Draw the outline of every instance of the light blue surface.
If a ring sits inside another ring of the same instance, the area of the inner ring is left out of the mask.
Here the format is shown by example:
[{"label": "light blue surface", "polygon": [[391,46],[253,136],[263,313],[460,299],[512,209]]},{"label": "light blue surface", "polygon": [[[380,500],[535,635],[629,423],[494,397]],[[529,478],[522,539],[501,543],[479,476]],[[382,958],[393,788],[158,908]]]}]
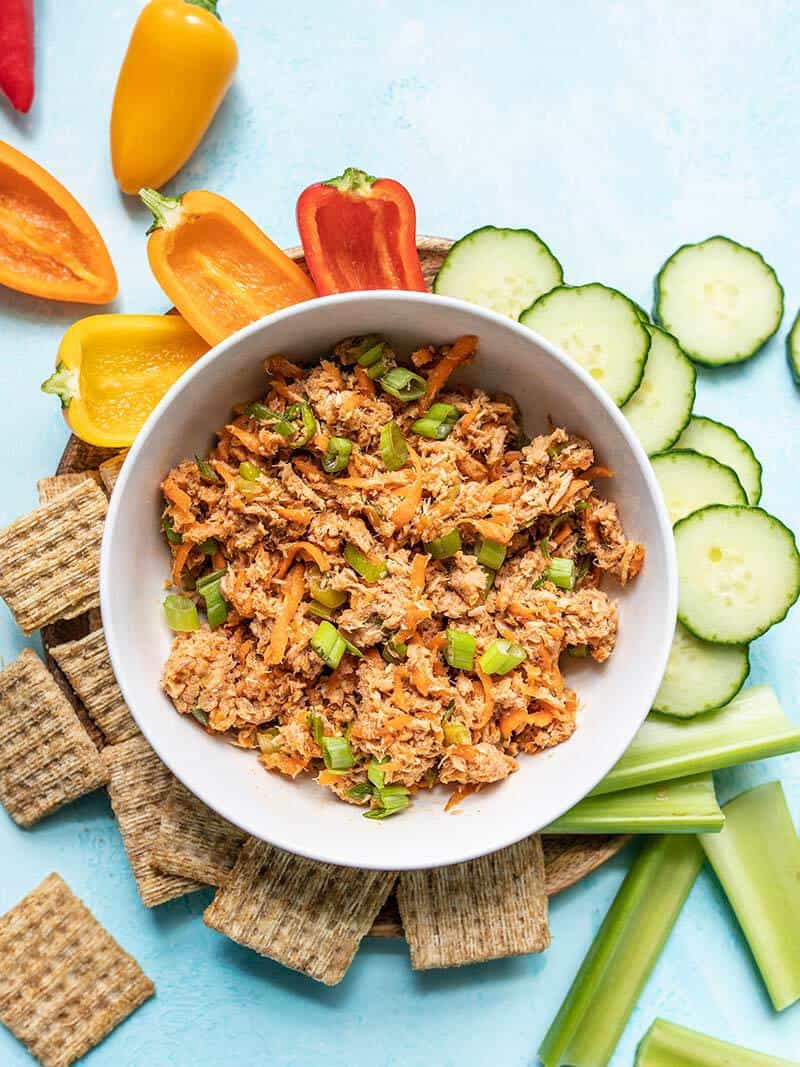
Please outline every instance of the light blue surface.
[{"label": "light blue surface", "polygon": [[[283,245],[296,243],[293,202],[304,185],[354,164],[403,180],[415,195],[421,232],[457,235],[484,223],[532,226],[551,244],[571,282],[602,280],[649,306],[651,278],[676,245],[722,231],[758,248],[775,267],[787,293],[787,317],[777,339],[753,363],[701,377],[696,410],[734,423],[765,464],[764,505],[799,530],[796,445],[800,397],[791,384],[781,345],[800,299],[798,240],[800,120],[795,90],[800,23],[791,0],[733,0],[528,3],[463,0],[266,4],[259,0],[221,0],[221,11],[242,47],[240,75],[206,142],[172,188],[207,187],[231,197]],[[397,1065],[528,1066],[624,874],[630,851],[553,903],[553,947],[544,957],[512,960],[452,972],[412,974],[404,943],[367,942],[341,987],[328,990],[238,947],[203,926],[200,915],[211,894],[203,892],[149,912],[140,905],[106,798],[98,793],[23,833],[0,811],[0,913],[56,869],[154,978],[158,994],[86,1059],[92,1066],[270,1063],[277,1067],[344,1066],[367,1060]],[[107,239],[120,276],[119,311],[159,312],[167,303],[148,271],[145,254],[146,212],[117,194],[108,162],[107,127],[113,84],[140,0],[41,0],[37,103],[27,120],[0,113],[0,135],[52,169],[81,199]],[[632,1064],[634,1046],[656,1014],[777,1055],[800,1057],[800,1006],[775,1016],[726,902],[712,876],[703,871],[618,1048],[613,1067]],[[67,437],[53,400],[38,393],[65,327],[87,312],[0,290],[4,446],[0,526],[35,505],[35,479],[52,473]],[[772,681],[791,714],[798,719],[800,611],[753,648],[753,682]],[[796,819],[800,819],[800,760],[785,758],[720,776],[725,796],[770,777],[782,777]],[[0,654],[8,662],[25,643],[0,603]],[[28,1064],[26,1052],[0,1028],[0,1065]]]}]

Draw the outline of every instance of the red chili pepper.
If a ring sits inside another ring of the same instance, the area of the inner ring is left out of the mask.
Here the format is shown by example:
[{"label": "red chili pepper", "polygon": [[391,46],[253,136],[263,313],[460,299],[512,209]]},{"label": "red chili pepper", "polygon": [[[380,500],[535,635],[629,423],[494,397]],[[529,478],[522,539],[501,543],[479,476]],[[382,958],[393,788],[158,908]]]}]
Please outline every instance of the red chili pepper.
[{"label": "red chili pepper", "polygon": [[297,221],[307,265],[320,295],[357,290],[397,289],[426,291],[416,246],[416,213],[412,197],[401,184],[391,179],[376,179],[355,168],[347,168],[341,176],[309,187],[300,195],[297,206]]},{"label": "red chili pepper", "polygon": [[34,0],[0,0],[0,87],[16,110],[26,113],[30,110],[34,95]]}]

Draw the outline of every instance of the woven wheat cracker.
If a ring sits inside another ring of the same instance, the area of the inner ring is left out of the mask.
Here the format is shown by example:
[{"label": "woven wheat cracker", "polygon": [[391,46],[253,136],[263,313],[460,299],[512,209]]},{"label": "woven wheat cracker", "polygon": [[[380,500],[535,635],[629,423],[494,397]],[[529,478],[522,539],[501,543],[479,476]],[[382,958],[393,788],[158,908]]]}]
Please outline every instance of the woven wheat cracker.
[{"label": "woven wheat cracker", "polygon": [[395,873],[338,867],[297,857],[252,838],[243,845],[231,874],[204,914],[206,924],[239,943],[328,985],[333,985],[342,980],[363,938],[368,932],[396,879]]},{"label": "woven wheat cracker", "polygon": [[78,640],[68,642],[51,648],[50,653],[84,705],[89,715],[101,731],[108,743],[114,744],[137,735],[139,731],[125,703],[112,668],[103,631],[99,629]]},{"label": "woven wheat cracker", "polygon": [[534,836],[498,852],[469,862],[427,870],[401,873],[397,892],[398,904],[414,970],[457,966],[503,957],[540,952],[549,946],[544,864],[540,837]]},{"label": "woven wheat cracker", "polygon": [[103,483],[109,495],[112,493],[123,464],[129,451],[125,450],[110,458],[102,462],[99,466],[99,473]]},{"label": "woven wheat cracker", "polygon": [[13,523],[0,533],[0,594],[6,601],[21,629],[27,634],[59,618],[72,618],[99,604],[99,558],[107,500],[102,490],[91,479],[82,481]]},{"label": "woven wheat cracker", "polygon": [[180,875],[208,885],[221,886],[234,866],[238,853],[247,835],[235,827],[209,808],[174,778],[164,802],[159,832],[151,854],[152,863],[163,872]]},{"label": "woven wheat cracker", "polygon": [[159,871],[152,864],[150,854],[159,832],[162,808],[173,777],[143,737],[137,736],[126,741],[105,747],[102,754],[108,768],[110,777],[108,791],[141,899],[147,907],[152,907],[202,887],[201,883]]},{"label": "woven wheat cracker", "polygon": [[57,874],[52,874],[0,919],[0,1019],[45,1067],[67,1067],[86,1053],[154,993],[154,987],[135,961],[100,924]]},{"label": "woven wheat cracker", "polygon": [[37,655],[27,648],[0,675],[0,801],[19,825],[28,827],[63,805],[102,786],[107,780],[107,773],[99,753],[83,727],[68,700]]},{"label": "woven wheat cracker", "polygon": [[62,495],[63,493],[84,481],[89,480],[100,486],[101,481],[99,471],[82,471],[78,472],[70,472],[46,477],[37,481],[37,488],[40,504],[48,503]]}]

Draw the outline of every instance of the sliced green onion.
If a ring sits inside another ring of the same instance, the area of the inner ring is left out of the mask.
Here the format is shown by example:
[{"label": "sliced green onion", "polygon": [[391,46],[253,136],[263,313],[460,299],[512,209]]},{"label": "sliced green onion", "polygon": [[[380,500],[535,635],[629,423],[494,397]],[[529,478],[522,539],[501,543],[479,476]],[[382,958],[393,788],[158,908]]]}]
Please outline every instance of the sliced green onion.
[{"label": "sliced green onion", "polygon": [[507,546],[499,542],[485,538],[481,540],[476,557],[477,562],[481,565],[493,571],[499,570],[505,560],[507,552]]},{"label": "sliced green onion", "polygon": [[389,786],[376,791],[375,796],[378,806],[363,814],[365,818],[376,819],[384,819],[409,807],[409,790],[402,786]]},{"label": "sliced green onion", "polygon": [[309,570],[308,587],[313,599],[328,608],[334,610],[340,607],[347,600],[347,594],[343,591],[330,588],[324,584],[321,573],[317,567],[313,566]]},{"label": "sliced green onion", "polygon": [[382,427],[380,438],[380,450],[382,461],[387,469],[393,471],[400,469],[408,460],[408,450],[406,442],[399,427],[396,422],[392,421]]},{"label": "sliced green onion", "polygon": [[476,640],[474,635],[448,627],[446,634],[445,659],[450,667],[462,670],[473,670],[476,647]]},{"label": "sliced green onion", "polygon": [[270,753],[276,751],[280,744],[276,739],[280,733],[278,727],[271,727],[265,730],[261,730],[257,731],[257,741],[260,751]]},{"label": "sliced green onion", "polygon": [[380,341],[363,353],[357,360],[358,364],[367,369],[368,376],[374,380],[380,378],[396,365],[394,354],[385,341]]},{"label": "sliced green onion", "polygon": [[347,468],[352,451],[353,445],[351,441],[345,438],[332,436],[329,441],[326,452],[322,459],[322,466],[325,472],[331,474],[340,473]]},{"label": "sliced green onion", "polygon": [[427,383],[421,376],[403,367],[394,367],[379,379],[380,384],[385,392],[403,402],[410,402],[421,398],[427,392]]},{"label": "sliced green onion", "polygon": [[567,649],[567,654],[573,658],[585,658],[589,656],[590,652],[589,646],[586,644],[582,644],[578,645],[570,646]]},{"label": "sliced green onion", "polygon": [[565,590],[573,590],[575,581],[575,566],[573,560],[561,557],[552,557],[549,565],[544,575],[545,579],[553,583],[558,587]]},{"label": "sliced green onion", "polygon": [[369,782],[362,782],[356,784],[349,789],[347,795],[352,798],[359,800],[364,799],[372,794],[372,787]]},{"label": "sliced green onion", "polygon": [[198,455],[195,455],[196,464],[202,480],[208,483],[216,483],[221,481],[220,477],[213,468],[210,463]]},{"label": "sliced green onion", "polygon": [[196,587],[199,592],[208,584],[217,582],[226,572],[227,568],[221,568],[212,571],[196,580]]},{"label": "sliced green onion", "polygon": [[221,576],[214,581],[205,582],[202,586],[198,585],[198,591],[205,602],[207,618],[211,629],[215,629],[227,620],[228,614],[228,605],[221,593],[220,585],[222,580]]},{"label": "sliced green onion", "polygon": [[435,440],[442,440],[448,437],[460,416],[458,409],[454,405],[443,403],[434,403],[424,415],[412,424],[411,430],[418,435]]},{"label": "sliced green onion", "polygon": [[798,904],[800,885],[800,841],[789,811],[781,783],[773,781],[747,791],[724,805],[725,827],[712,843],[701,838],[701,843],[743,930],[776,1011],[781,1011],[800,999],[800,912]]},{"label": "sliced green onion", "polygon": [[316,743],[321,747],[324,734],[324,724],[321,716],[312,713],[308,717],[308,725]]},{"label": "sliced green onion", "polygon": [[192,710],[191,714],[202,726],[207,726],[209,721],[208,714],[202,709],[198,707]]},{"label": "sliced green onion", "polygon": [[239,475],[247,481],[254,482],[260,478],[262,472],[256,465],[248,461],[242,461],[239,466]]},{"label": "sliced green onion", "polygon": [[367,769],[367,776],[370,783],[378,790],[383,790],[385,783],[385,771],[381,769],[383,765],[390,761],[388,757],[379,761],[373,755]]},{"label": "sliced green onion", "polygon": [[458,722],[448,722],[443,724],[444,741],[448,745],[469,745],[472,741],[471,733],[465,724]]},{"label": "sliced green onion", "polygon": [[515,668],[527,658],[527,654],[521,646],[506,639],[500,638],[491,642],[479,660],[479,664],[484,673],[490,675],[505,675]]},{"label": "sliced green onion", "polygon": [[637,1052],[636,1067],[797,1067],[797,1061],[791,1061],[747,1049],[658,1018],[653,1023],[640,1044]]},{"label": "sliced green onion", "polygon": [[407,655],[407,644],[403,642],[395,641],[391,639],[383,645],[381,653],[384,661],[391,664],[398,664],[404,661]]},{"label": "sliced green onion", "polygon": [[301,448],[308,444],[313,438],[317,430],[317,421],[309,404],[305,402],[290,405],[286,410],[285,414],[286,418],[293,422],[301,421],[302,428],[297,434],[297,439],[293,442],[294,447]]},{"label": "sliced green onion", "polygon": [[329,668],[336,669],[339,665],[346,651],[361,658],[362,653],[343,636],[330,621],[322,620],[311,639],[311,646]]},{"label": "sliced green onion", "polygon": [[165,535],[168,542],[174,544],[180,544],[183,540],[183,535],[174,530],[174,525],[171,516],[166,515],[162,518],[161,527]]},{"label": "sliced green onion", "polygon": [[327,737],[323,736],[321,740],[321,747],[324,761],[326,768],[331,771],[346,771],[353,767],[355,760],[348,740],[343,737]]},{"label": "sliced green onion", "polygon": [[355,544],[347,543],[344,549],[344,557],[353,570],[371,584],[377,582],[387,574],[387,567],[384,561],[370,561]]},{"label": "sliced green onion", "polygon": [[243,496],[250,498],[262,495],[263,490],[263,486],[260,480],[251,480],[239,475],[235,479],[235,485],[239,493]]},{"label": "sliced green onion", "polygon": [[746,688],[725,707],[690,719],[678,719],[651,713],[624,755],[593,791],[592,796],[613,792],[654,782],[674,779],[800,750],[800,730],[785,715],[772,688],[767,685]]},{"label": "sliced green onion", "polygon": [[431,555],[433,559],[439,560],[452,557],[461,551],[462,545],[459,529],[455,528],[426,544],[425,549]]},{"label": "sliced green onion", "polygon": [[488,596],[495,583],[496,577],[496,572],[484,567],[486,578],[484,592],[484,596]]},{"label": "sliced green onion", "polygon": [[565,999],[538,1052],[539,1057],[546,1067],[606,1067],[631,1013],[703,864],[703,853],[693,836],[675,835],[652,838],[646,842],[631,867]]},{"label": "sliced green onion", "polygon": [[343,339],[335,345],[334,354],[343,364],[351,364],[358,361],[362,355],[384,340],[377,333]]},{"label": "sliced green onion", "polygon": [[306,611],[310,614],[321,619],[329,620],[333,620],[333,610],[329,607],[319,602],[313,600],[306,605]]},{"label": "sliced green onion", "polygon": [[199,630],[200,625],[196,606],[191,599],[170,593],[162,602],[167,623],[174,632],[187,632]]},{"label": "sliced green onion", "polygon": [[545,832],[555,834],[567,834],[718,833],[725,825],[725,817],[717,801],[711,772],[668,782],[654,783],[615,793],[585,798],[548,827]]},{"label": "sliced green onion", "polygon": [[207,556],[213,556],[218,550],[218,542],[213,538],[209,538],[197,546],[201,553]]},{"label": "sliced green onion", "polygon": [[292,437],[295,431],[291,424],[285,418],[282,414],[271,409],[260,403],[253,403],[246,408],[246,414],[254,418],[258,421],[270,423],[269,429],[285,437]]},{"label": "sliced green onion", "polygon": [[381,360],[384,350],[387,346],[385,341],[378,340],[375,344],[371,346],[360,355],[357,360],[358,365],[365,367],[370,367]]}]

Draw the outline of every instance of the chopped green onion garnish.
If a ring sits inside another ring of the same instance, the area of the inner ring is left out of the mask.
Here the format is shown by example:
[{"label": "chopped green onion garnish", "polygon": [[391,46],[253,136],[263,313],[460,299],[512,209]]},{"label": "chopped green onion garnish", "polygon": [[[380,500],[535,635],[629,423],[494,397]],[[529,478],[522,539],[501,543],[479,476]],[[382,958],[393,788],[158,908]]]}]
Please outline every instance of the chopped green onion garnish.
[{"label": "chopped green onion garnish", "polygon": [[387,663],[396,664],[403,662],[406,658],[407,654],[407,644],[403,642],[396,642],[391,639],[384,644],[381,654],[383,658]]},{"label": "chopped green onion garnish", "polygon": [[195,459],[202,480],[209,483],[215,483],[220,481],[220,477],[208,462],[196,454]]},{"label": "chopped green onion garnish", "polygon": [[449,435],[461,415],[457,408],[450,404],[442,403],[434,403],[425,415],[415,421],[411,427],[413,432],[430,439],[437,440],[443,440]]},{"label": "chopped green onion garnish", "polygon": [[369,583],[375,583],[386,575],[387,569],[385,562],[381,561],[376,562],[369,560],[354,544],[346,543],[344,550],[344,556],[349,565],[362,577]]},{"label": "chopped green onion garnish", "polygon": [[346,651],[360,657],[362,653],[343,637],[331,622],[323,619],[311,639],[311,646],[328,667],[334,669],[338,667]]},{"label": "chopped green onion garnish", "polygon": [[448,627],[446,634],[445,658],[449,666],[456,669],[467,670],[473,670],[476,645],[476,639],[471,634]]},{"label": "chopped green onion garnish", "polygon": [[386,393],[404,402],[410,402],[424,396],[427,390],[427,383],[421,376],[403,367],[393,367],[378,380]]},{"label": "chopped green onion garnish", "polygon": [[302,424],[302,430],[298,431],[297,439],[293,443],[295,447],[301,448],[308,444],[314,436],[317,430],[317,423],[312,410],[307,402],[293,404],[286,409],[285,416],[293,422],[300,420]]},{"label": "chopped green onion garnish", "polygon": [[172,594],[165,597],[163,604],[166,620],[171,629],[177,632],[186,632],[198,630],[200,625],[196,606],[191,599],[177,595]]},{"label": "chopped green onion garnish", "polygon": [[502,565],[506,557],[507,551],[507,546],[499,542],[485,538],[481,540],[476,556],[477,562],[493,571],[498,570]]},{"label": "chopped green onion garnish", "polygon": [[392,421],[382,427],[380,438],[380,451],[382,460],[386,468],[392,471],[400,469],[408,461],[408,450],[406,442],[399,427],[396,422]]},{"label": "chopped green onion garnish", "polygon": [[505,675],[520,664],[527,658],[527,654],[521,646],[503,638],[493,640],[479,660],[479,664],[484,673],[490,675]]},{"label": "chopped green onion garnish", "polygon": [[295,431],[291,424],[287,421],[282,414],[271,409],[260,403],[252,403],[246,410],[246,414],[257,420],[270,423],[270,430],[288,438],[293,436]]},{"label": "chopped green onion garnish", "polygon": [[248,481],[255,482],[260,478],[262,472],[256,465],[248,461],[242,461],[239,466],[239,475]]},{"label": "chopped green onion garnish", "polygon": [[365,818],[376,819],[382,819],[399,812],[409,806],[408,789],[402,786],[389,786],[376,791],[375,796],[378,806],[363,814]]},{"label": "chopped green onion garnish", "polygon": [[310,714],[308,718],[308,725],[317,744],[321,746],[324,735],[324,724],[320,715]]},{"label": "chopped green onion garnish", "polygon": [[454,529],[426,544],[425,547],[427,552],[435,559],[439,560],[451,557],[461,550],[462,544],[459,529],[455,528]]},{"label": "chopped green onion garnish", "polygon": [[226,572],[227,568],[221,568],[212,571],[205,575],[197,579],[196,586],[197,590],[201,591],[203,587],[210,583],[216,583]]},{"label": "chopped green onion garnish", "polygon": [[204,582],[202,586],[198,585],[198,591],[205,602],[207,618],[210,628],[214,629],[226,621],[228,614],[228,605],[221,593],[220,586],[222,576],[213,581]]},{"label": "chopped green onion garnish", "polygon": [[218,550],[218,542],[213,538],[209,538],[198,545],[198,549],[206,556],[213,556]]},{"label": "chopped green onion garnish", "polygon": [[317,601],[313,600],[306,605],[306,611],[310,614],[316,617],[327,620],[333,620],[333,610],[329,607]]},{"label": "chopped green onion garnish", "polygon": [[345,771],[353,767],[355,760],[348,740],[343,737],[323,737],[320,744],[326,769],[333,771]]},{"label": "chopped green onion garnish", "polygon": [[356,784],[349,789],[347,795],[352,798],[357,800],[364,799],[372,794],[372,787],[369,782],[362,782]]},{"label": "chopped green onion garnish", "polygon": [[361,355],[357,361],[359,365],[367,369],[368,376],[374,380],[380,378],[388,372],[395,364],[394,354],[385,341],[380,341]]},{"label": "chopped green onion garnish", "polygon": [[586,644],[581,644],[579,645],[571,646],[567,648],[567,654],[574,658],[586,658],[589,654],[589,646]]},{"label": "chopped green onion garnish", "polygon": [[322,577],[318,568],[313,567],[309,569],[308,587],[313,599],[328,608],[334,610],[340,607],[347,600],[347,594],[343,591],[330,588],[323,583]]},{"label": "chopped green onion garnish", "polygon": [[380,335],[374,334],[359,336],[344,339],[337,344],[334,349],[334,354],[343,364],[351,364],[358,361],[362,355],[383,341]]},{"label": "chopped green onion garnish", "polygon": [[178,544],[182,543],[183,539],[182,535],[174,529],[173,521],[170,515],[165,515],[162,519],[161,526],[168,542],[174,544]]},{"label": "chopped green onion garnish", "polygon": [[209,721],[207,712],[200,708],[194,708],[191,713],[194,718],[203,726],[207,726]]},{"label": "chopped green onion garnish", "polygon": [[448,722],[443,725],[444,738],[447,745],[470,745],[472,740],[470,731],[465,724],[458,722]]},{"label": "chopped green onion garnish", "polygon": [[325,472],[331,474],[339,473],[347,468],[352,451],[353,445],[348,439],[334,436],[330,438],[326,452],[322,460],[322,466]]},{"label": "chopped green onion garnish", "polygon": [[387,757],[379,761],[373,756],[367,768],[367,776],[371,784],[378,790],[383,790],[385,783],[385,771],[381,769],[383,764],[389,762],[389,758]]},{"label": "chopped green onion garnish", "polygon": [[280,730],[276,727],[271,727],[265,730],[261,730],[257,731],[257,743],[262,753],[265,752],[270,753],[276,751],[280,746],[280,742],[276,741]]},{"label": "chopped green onion garnish", "polygon": [[239,475],[235,479],[235,485],[238,492],[243,496],[250,498],[256,497],[261,495],[263,490],[263,485],[260,479],[253,481]]},{"label": "chopped green onion garnish", "polygon": [[574,578],[575,566],[573,560],[561,557],[552,557],[550,565],[545,572],[545,578],[553,583],[558,587],[565,590],[572,590],[574,587]]},{"label": "chopped green onion garnish", "polygon": [[380,360],[387,345],[385,341],[379,341],[365,351],[358,357],[357,362],[361,367],[370,367]]}]

